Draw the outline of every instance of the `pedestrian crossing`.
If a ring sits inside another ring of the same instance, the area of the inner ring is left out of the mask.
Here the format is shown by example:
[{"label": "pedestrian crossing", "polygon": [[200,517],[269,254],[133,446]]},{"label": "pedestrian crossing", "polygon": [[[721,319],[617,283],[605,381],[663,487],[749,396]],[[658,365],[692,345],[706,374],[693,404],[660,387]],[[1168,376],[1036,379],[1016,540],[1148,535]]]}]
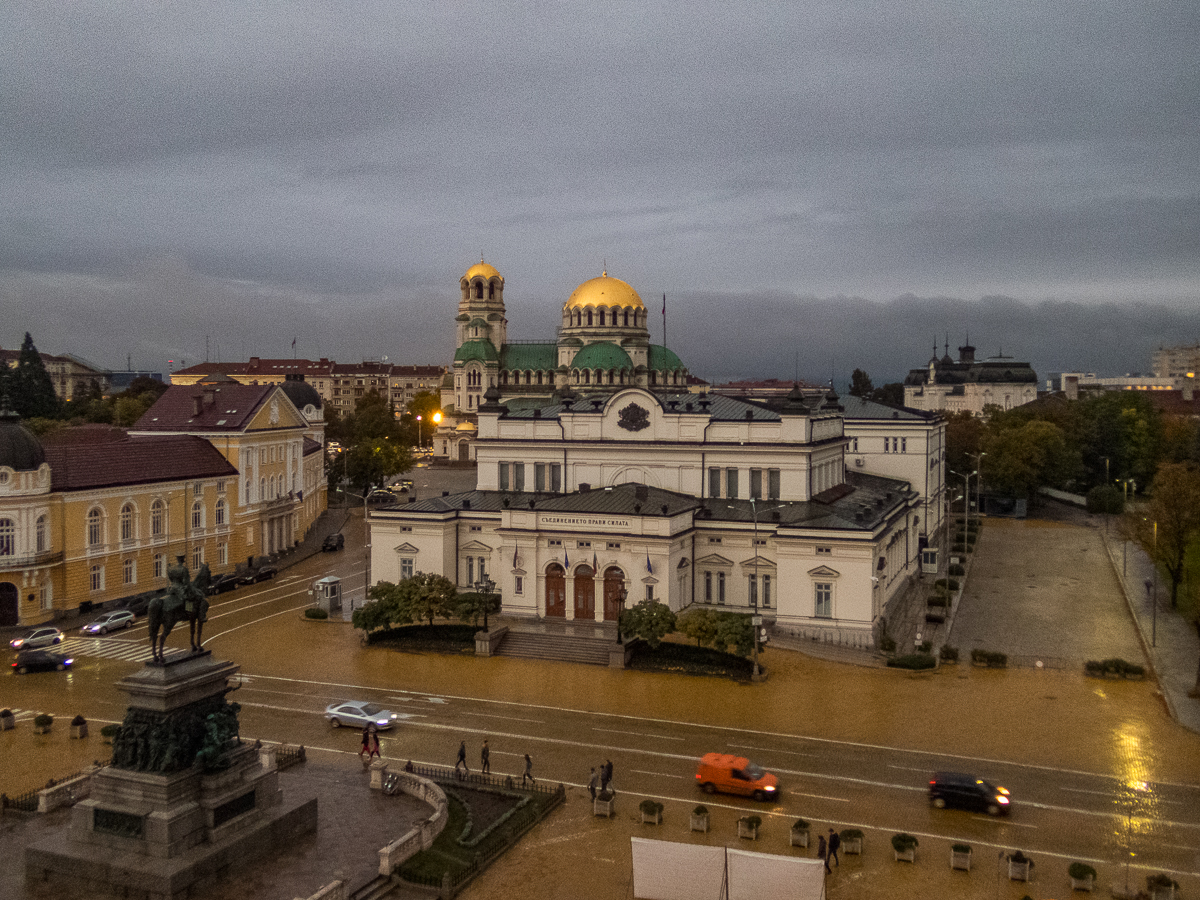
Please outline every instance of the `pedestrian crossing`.
[{"label": "pedestrian crossing", "polygon": [[[147,662],[153,658],[148,639],[75,637],[66,639],[54,649],[71,657],[97,657],[135,662]],[[168,658],[185,655],[189,652],[181,648],[166,647],[164,655]]]}]

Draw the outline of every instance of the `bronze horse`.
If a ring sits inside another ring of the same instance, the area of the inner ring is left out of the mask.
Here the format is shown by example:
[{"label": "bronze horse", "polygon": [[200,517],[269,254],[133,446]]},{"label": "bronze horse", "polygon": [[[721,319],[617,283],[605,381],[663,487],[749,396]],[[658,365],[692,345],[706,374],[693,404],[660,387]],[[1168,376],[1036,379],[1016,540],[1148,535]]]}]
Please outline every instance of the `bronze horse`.
[{"label": "bronze horse", "polygon": [[194,581],[189,579],[189,572],[182,556],[178,556],[176,564],[169,567],[167,573],[170,584],[165,594],[156,597],[150,602],[147,614],[153,660],[164,664],[165,640],[177,622],[185,617],[189,622],[189,637],[192,651],[197,652],[202,649],[202,631],[208,607],[207,591],[211,576],[207,563],[202,563]]}]

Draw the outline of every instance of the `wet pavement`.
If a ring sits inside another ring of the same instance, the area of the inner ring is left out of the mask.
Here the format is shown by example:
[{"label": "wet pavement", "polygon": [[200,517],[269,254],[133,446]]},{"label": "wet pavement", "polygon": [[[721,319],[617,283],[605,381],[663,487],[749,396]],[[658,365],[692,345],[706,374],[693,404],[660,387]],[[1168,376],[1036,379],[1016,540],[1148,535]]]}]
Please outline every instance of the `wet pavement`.
[{"label": "wet pavement", "polygon": [[[280,646],[304,646],[317,628],[333,654],[321,656],[321,679],[332,684],[404,684],[404,692],[484,697],[492,704],[539,704],[539,708],[586,710],[631,721],[612,725],[614,746],[631,745],[645,721],[670,731],[672,722],[695,721],[767,734],[777,732],[883,752],[892,749],[1017,764],[1052,779],[1057,771],[1108,773],[1131,784],[1147,781],[1196,787],[1200,770],[1200,737],[1176,724],[1157,681],[1117,682],[1084,678],[1081,660],[1102,654],[1139,658],[1137,631],[1094,525],[1084,522],[986,520],[953,634],[967,660],[974,639],[983,647],[1046,662],[991,671],[962,664],[923,674],[859,667],[769,647],[762,658],[772,675],[763,685],[516,660],[357,651],[357,639],[345,625],[318,625],[290,616],[276,619]],[[915,864],[894,862],[888,840],[895,829],[877,823],[913,819],[906,810],[868,809],[830,799],[796,798],[763,813],[763,835],[756,843],[736,839],[734,824],[745,808],[738,800],[692,797],[678,776],[620,775],[617,817],[593,818],[586,796],[587,761],[569,748],[537,751],[539,773],[568,784],[568,802],[467,888],[462,897],[536,896],[589,899],[630,897],[630,836],[743,847],[762,852],[789,854],[787,828],[798,813],[820,828],[868,827],[864,856],[845,857],[828,882],[829,898],[1062,897],[1069,892],[1065,866],[1075,857],[1030,848],[1064,846],[1070,836],[1039,831],[1037,824],[1060,822],[1051,809],[1032,811],[998,828],[952,813],[976,853],[972,873],[951,872],[946,831],[909,829],[921,839]],[[71,747],[64,735],[40,744],[25,726],[0,735],[0,756],[22,761],[23,782],[71,771],[98,756],[96,735]],[[1100,873],[1098,892],[1123,881],[1126,844],[1135,847],[1132,882],[1143,886],[1158,829],[1150,815],[1132,823],[1137,832],[1130,840],[1114,817],[1112,838],[1097,842],[1091,863]],[[367,841],[353,824],[365,790],[350,782],[322,795],[322,831],[331,860]],[[395,736],[384,755],[446,764],[459,736],[444,729]],[[1189,826],[1175,855],[1182,897],[1200,896],[1200,829]],[[267,669],[252,653],[262,642],[248,628],[219,639],[220,650],[252,672]],[[288,773],[287,791],[307,771],[329,766],[353,779],[358,761],[352,754],[319,748],[308,763]],[[1014,883],[997,874],[1000,852],[1021,848],[1037,861],[1033,884]],[[312,661],[300,653],[271,656],[268,668],[281,684],[311,679]],[[1168,658],[1165,617],[1160,607],[1157,634],[1165,684],[1170,664],[1194,676],[1196,657],[1179,634],[1178,653]],[[316,890],[324,880],[273,891],[275,863],[256,869],[255,896],[288,898]],[[498,743],[487,716],[463,724],[468,737],[493,733],[497,769],[515,771],[518,747]],[[248,718],[264,737],[295,722],[295,713],[247,710]],[[657,794],[667,809],[663,826],[640,825],[637,802]],[[25,825],[6,818],[0,831],[0,858],[13,859]],[[687,831],[687,813],[702,798],[714,815],[708,836]],[[686,761],[675,766],[645,765],[646,770],[685,771]],[[677,749],[682,756],[701,749],[685,744]],[[0,791],[13,785],[7,766]],[[1180,817],[1170,806],[1157,815]]]}]

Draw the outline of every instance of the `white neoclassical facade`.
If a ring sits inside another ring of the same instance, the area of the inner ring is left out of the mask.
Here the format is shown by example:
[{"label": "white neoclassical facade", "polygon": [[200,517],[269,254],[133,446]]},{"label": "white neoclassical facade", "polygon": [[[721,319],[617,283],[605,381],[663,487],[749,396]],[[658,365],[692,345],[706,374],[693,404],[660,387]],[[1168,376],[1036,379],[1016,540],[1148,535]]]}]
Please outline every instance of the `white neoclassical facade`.
[{"label": "white neoclassical facade", "polygon": [[[607,369],[566,368],[544,400],[522,392],[521,402],[506,401],[500,373],[474,404],[478,422],[474,446],[478,465],[477,490],[374,511],[370,517],[372,577],[395,582],[419,572],[436,572],[452,579],[463,590],[472,590],[484,573],[496,583],[507,616],[600,625],[617,619],[621,605],[656,599],[677,612],[694,604],[762,612],[775,626],[818,639],[866,647],[888,603],[917,571],[930,503],[941,503],[940,467],[936,484],[877,474],[848,462],[844,413],[835,395],[804,399],[798,389],[775,409],[731,397],[689,393],[663,373],[604,349],[617,364]],[[944,452],[941,446],[914,446],[904,471],[920,473]],[[902,425],[879,425],[875,431],[892,434],[929,435],[929,420],[912,416]],[[612,309],[606,309],[604,329],[612,329]]]}]

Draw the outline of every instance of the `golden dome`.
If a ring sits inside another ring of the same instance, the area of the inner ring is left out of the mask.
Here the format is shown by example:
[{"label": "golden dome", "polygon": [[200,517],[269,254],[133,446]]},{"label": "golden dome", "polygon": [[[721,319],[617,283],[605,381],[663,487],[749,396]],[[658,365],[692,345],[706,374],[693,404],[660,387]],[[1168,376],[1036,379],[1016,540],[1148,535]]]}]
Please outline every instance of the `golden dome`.
[{"label": "golden dome", "polygon": [[492,266],[486,263],[481,259],[480,263],[474,265],[468,269],[463,277],[469,281],[478,276],[482,277],[486,280],[496,277],[501,277],[499,272]]},{"label": "golden dome", "polygon": [[579,285],[564,304],[564,309],[581,307],[594,306],[646,308],[638,293],[628,284],[622,280],[610,277],[604,272],[600,277],[594,278]]}]

